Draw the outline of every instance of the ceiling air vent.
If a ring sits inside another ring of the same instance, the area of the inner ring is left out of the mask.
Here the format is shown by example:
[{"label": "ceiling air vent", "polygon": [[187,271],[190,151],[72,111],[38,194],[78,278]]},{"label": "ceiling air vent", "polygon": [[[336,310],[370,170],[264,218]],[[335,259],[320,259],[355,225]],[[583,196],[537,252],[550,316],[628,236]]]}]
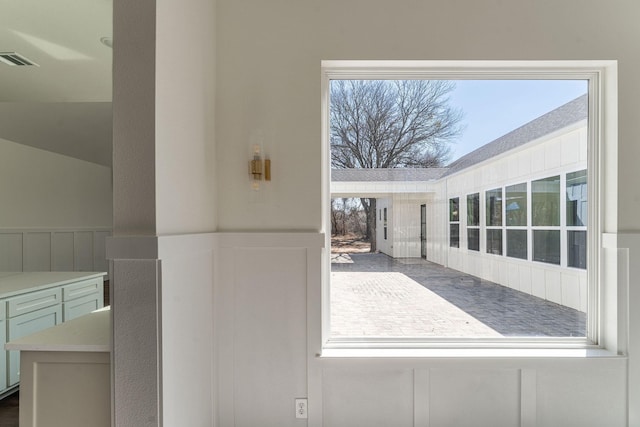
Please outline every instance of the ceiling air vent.
[{"label": "ceiling air vent", "polygon": [[4,63],[11,66],[37,66],[37,64],[21,55],[15,52],[0,52],[0,62]]}]

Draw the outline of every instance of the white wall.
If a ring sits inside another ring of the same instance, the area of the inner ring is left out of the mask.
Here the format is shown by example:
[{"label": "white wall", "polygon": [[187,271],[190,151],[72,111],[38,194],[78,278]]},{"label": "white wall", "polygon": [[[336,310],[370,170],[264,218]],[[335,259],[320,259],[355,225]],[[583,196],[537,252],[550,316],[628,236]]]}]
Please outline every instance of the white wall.
[{"label": "white wall", "polygon": [[0,271],[108,271],[104,248],[105,239],[112,231],[112,197],[111,168],[0,139],[0,193],[2,197],[0,213]]},{"label": "white wall", "polygon": [[217,214],[215,202],[216,194],[214,125],[216,120],[214,108],[215,66],[215,25],[213,25],[215,2],[207,0],[191,0],[183,2],[157,2],[156,79],[155,153],[156,157],[156,233],[161,234],[175,234],[216,230]]},{"label": "white wall", "polygon": [[113,360],[114,420],[118,426],[147,426],[174,425],[209,426],[213,424],[213,312],[214,258],[210,232],[215,231],[217,221],[215,164],[214,103],[216,38],[215,1],[203,0],[169,1],[165,2],[114,0],[114,237],[108,241],[108,258],[112,260],[113,281],[114,351]]},{"label": "white wall", "polygon": [[[307,397],[308,325],[306,321],[308,282],[319,282],[319,270],[312,265],[318,263],[323,240],[322,235],[310,233],[289,234],[283,233],[222,233],[218,238],[215,310],[217,314],[215,326],[217,363],[216,404],[217,409],[216,426],[269,426],[280,427],[304,425],[304,421],[294,419],[294,397]],[[309,412],[321,410],[319,406],[309,408]],[[243,406],[246,401],[250,407]]]},{"label": "white wall", "polygon": [[[632,44],[619,40],[633,40],[637,30],[632,15],[640,6],[627,0],[614,0],[605,4],[597,0],[552,2],[482,0],[473,2],[462,0],[418,3],[408,0],[393,2],[378,0],[372,2],[328,0],[313,4],[291,1],[273,2],[218,0],[218,37],[223,36],[217,48],[217,102],[218,176],[226,183],[220,191],[219,229],[224,230],[253,229],[318,229],[321,220],[320,201],[320,60],[329,59],[618,59],[620,79],[620,159],[621,193],[630,195],[621,202],[620,228],[626,230],[638,229],[633,211],[640,209],[640,189],[631,184],[635,175],[633,159],[638,158],[640,147],[633,142],[640,128],[632,113],[638,110],[640,84],[634,76],[640,61]],[[250,200],[245,167],[249,137],[256,129],[262,129],[277,149],[271,159],[274,169],[273,196],[261,210],[249,209]]]},{"label": "white wall", "polygon": [[0,214],[0,228],[63,228],[112,227],[112,197],[111,168],[0,139],[0,192],[2,196]]},{"label": "white wall", "polygon": [[[327,0],[319,2],[243,0],[218,0],[216,16],[197,26],[204,34],[215,29],[216,69],[216,180],[220,185],[216,201],[220,230],[321,230],[320,60],[327,59],[616,59],[620,61],[620,157],[612,157],[610,168],[619,163],[620,201],[618,218],[607,218],[607,232],[639,231],[636,219],[640,206],[640,189],[635,164],[640,152],[640,121],[635,119],[640,107],[639,58],[635,41],[640,35],[636,21],[640,5],[629,0],[567,0],[562,2],[518,0],[459,0],[420,2],[412,0]],[[310,400],[308,425],[356,423],[364,418],[371,425],[406,424],[425,425],[500,425],[520,419],[520,425],[625,425],[626,372],[625,359],[460,359],[456,360],[318,359],[318,324],[308,319],[318,319],[321,248],[282,244],[283,232],[258,244],[241,238],[226,243],[221,274],[215,281],[216,336],[218,346],[217,425],[303,425],[293,418],[293,398],[307,390]],[[116,179],[115,218],[119,234],[156,234],[156,191],[155,162],[156,2],[115,0],[114,9],[114,103],[114,172]],[[119,326],[130,332],[115,339],[124,389],[116,388],[116,404],[127,404],[132,417],[119,425],[154,424],[153,403],[145,399],[158,388],[135,379],[153,377],[155,364],[146,377],[133,368],[148,361],[135,355],[157,355],[157,262],[125,259],[114,263],[123,302],[129,291],[138,291],[130,305],[124,304]],[[248,138],[261,131],[272,148],[273,180],[270,196],[256,207],[248,190],[246,168]],[[185,20],[175,29],[165,14],[159,20],[161,37],[187,30]],[[636,375],[637,329],[631,329],[629,372]],[[213,284],[204,278],[195,285],[194,294],[209,297],[204,288]],[[161,13],[181,13],[179,7],[200,7],[175,1]],[[638,423],[638,400],[630,401],[632,426]],[[195,277],[186,263],[177,263],[185,281]],[[630,396],[637,399],[637,377],[629,379]],[[171,231],[182,218],[160,219]],[[638,306],[640,296],[630,287],[631,306]],[[189,85],[181,75],[164,84]],[[195,105],[183,114],[207,110],[205,106]],[[185,172],[186,161],[176,170],[168,166],[164,171]],[[247,397],[255,397],[256,405],[246,410]],[[214,191],[215,183],[206,187],[196,184],[200,191]],[[266,272],[265,289],[255,285]],[[626,294],[620,291],[622,314]],[[177,279],[161,285],[179,286]],[[502,388],[521,395],[505,395]],[[629,265],[638,265],[635,254]],[[199,425],[208,425],[203,414]],[[138,313],[146,322],[136,323]],[[186,410],[173,405],[168,410]]]},{"label": "white wall", "polygon": [[[315,233],[224,233],[216,234],[215,337],[216,349],[216,421],[218,426],[381,426],[455,427],[466,426],[570,426],[625,426],[627,406],[627,359],[622,357],[513,357],[481,354],[453,357],[320,357],[320,315],[319,310],[323,236]],[[309,397],[309,420],[295,420],[293,402],[296,397]],[[640,242],[636,238],[632,253],[640,252]]]},{"label": "white wall", "polygon": [[214,359],[212,311],[215,253],[215,239],[213,234],[198,233],[193,235],[167,236],[159,239],[159,256],[161,267],[160,287],[161,291],[160,311],[163,320],[161,328],[162,398],[162,426],[209,426],[213,424],[214,412],[213,407],[215,383],[213,371]]},{"label": "white wall", "polygon": [[121,45],[113,51],[113,213],[114,233],[118,235],[154,235],[156,227],[155,148],[155,86],[156,14],[154,1],[143,1],[132,3],[113,1],[113,45]]},{"label": "white wall", "polygon": [[193,233],[214,231],[217,223],[215,170],[214,105],[216,38],[214,22],[215,2],[204,0],[191,0],[187,2],[161,2],[145,1],[130,5],[123,2],[114,1],[114,45],[120,45],[114,52],[114,227],[117,235],[143,235]]},{"label": "white wall", "polygon": [[[286,0],[280,2],[217,0],[217,74],[216,121],[219,230],[321,230],[321,59],[619,59],[619,156],[608,157],[608,167],[618,167],[620,198],[616,215],[606,218],[605,232],[639,231],[640,191],[636,161],[640,156],[640,122],[635,117],[640,109],[640,62],[635,41],[640,38],[637,21],[640,3],[625,0],[601,1],[458,0],[425,2],[372,0],[305,2]],[[307,255],[305,261],[275,248],[254,252],[239,244],[242,250],[228,250],[223,260],[236,274],[225,274],[216,284],[216,296],[233,305],[216,306],[216,319],[227,327],[215,329],[219,340],[218,426],[248,426],[262,418],[261,425],[294,426],[293,400],[308,387],[310,425],[417,425],[421,426],[478,425],[567,426],[626,426],[626,361],[622,359],[462,359],[452,360],[318,359],[319,331],[306,321],[315,318],[320,290],[307,281],[307,296],[302,295],[304,269],[318,273],[319,260]],[[258,208],[252,203],[246,176],[247,146],[251,134],[261,130],[275,149],[272,156],[273,172],[272,193]],[[267,294],[253,282],[265,269],[282,272],[281,280],[269,280]],[[630,394],[630,425],[638,425],[638,394]],[[243,405],[253,395],[258,403],[249,413]],[[227,354],[229,343],[234,342],[238,361]],[[628,372],[636,373],[635,357],[632,353]],[[249,345],[263,334],[274,339],[258,340],[259,347]],[[634,344],[639,330],[630,330],[630,343]],[[306,356],[299,345],[305,338],[308,346]],[[632,293],[632,307],[639,306],[638,296]],[[620,292],[621,311],[627,301]],[[222,322],[231,318],[240,324]]]}]

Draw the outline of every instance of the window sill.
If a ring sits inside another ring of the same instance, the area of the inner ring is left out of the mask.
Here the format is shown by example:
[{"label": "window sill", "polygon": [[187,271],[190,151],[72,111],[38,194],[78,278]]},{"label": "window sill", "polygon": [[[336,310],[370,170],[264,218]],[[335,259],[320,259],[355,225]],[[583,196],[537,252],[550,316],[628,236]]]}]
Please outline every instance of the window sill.
[{"label": "window sill", "polygon": [[350,358],[443,358],[449,359],[454,358],[474,359],[509,358],[519,359],[528,358],[540,359],[545,358],[555,359],[560,358],[627,358],[623,355],[619,355],[605,349],[594,348],[544,349],[520,348],[501,348],[495,349],[485,348],[462,349],[440,348],[408,348],[404,349],[382,348],[375,349],[365,348],[332,348],[323,350],[321,355],[317,355],[321,359]]}]

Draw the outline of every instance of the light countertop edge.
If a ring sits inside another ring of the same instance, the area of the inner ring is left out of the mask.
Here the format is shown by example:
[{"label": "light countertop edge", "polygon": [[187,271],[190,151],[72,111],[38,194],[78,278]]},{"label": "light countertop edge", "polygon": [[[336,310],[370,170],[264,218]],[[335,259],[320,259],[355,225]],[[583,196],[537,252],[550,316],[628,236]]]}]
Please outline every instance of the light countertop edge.
[{"label": "light countertop edge", "polygon": [[5,350],[65,352],[111,352],[111,318],[110,307],[106,307],[88,314],[61,324],[12,341],[5,345]]}]

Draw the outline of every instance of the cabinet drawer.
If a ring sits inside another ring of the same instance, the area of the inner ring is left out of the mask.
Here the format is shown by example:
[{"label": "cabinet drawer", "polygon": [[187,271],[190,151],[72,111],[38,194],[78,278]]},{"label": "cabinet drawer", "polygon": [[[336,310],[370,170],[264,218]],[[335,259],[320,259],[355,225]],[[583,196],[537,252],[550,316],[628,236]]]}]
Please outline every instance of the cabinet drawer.
[{"label": "cabinet drawer", "polygon": [[29,293],[8,299],[7,305],[8,315],[9,318],[15,317],[24,314],[61,303],[62,297],[62,293],[60,288],[55,288]]},{"label": "cabinet drawer", "polygon": [[100,278],[92,279],[80,282],[67,285],[62,288],[64,302],[78,298],[84,297],[84,296],[98,292],[103,293],[103,281],[101,276]]},{"label": "cabinet drawer", "polygon": [[[62,323],[62,310],[61,305],[56,305],[9,319],[7,331],[8,331],[7,341],[11,341],[57,325]],[[19,381],[20,351],[8,351],[8,386],[16,385]]]},{"label": "cabinet drawer", "polygon": [[5,300],[0,300],[0,321],[6,319],[7,316],[6,315],[7,311],[6,310],[7,301]]}]

